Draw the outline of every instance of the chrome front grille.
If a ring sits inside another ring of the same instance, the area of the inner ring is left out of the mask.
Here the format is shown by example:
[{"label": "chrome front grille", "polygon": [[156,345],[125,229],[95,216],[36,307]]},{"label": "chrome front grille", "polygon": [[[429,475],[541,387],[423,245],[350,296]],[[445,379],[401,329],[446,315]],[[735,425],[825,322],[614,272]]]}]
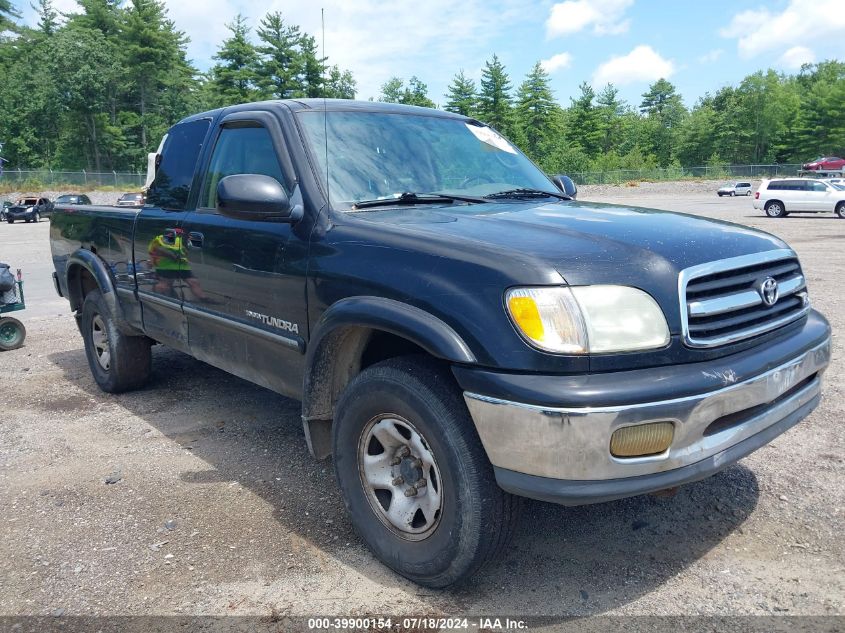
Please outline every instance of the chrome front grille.
[{"label": "chrome front grille", "polygon": [[[687,269],[681,273],[679,284],[683,332],[686,344],[693,347],[713,347],[753,337],[783,326],[805,315],[809,309],[805,280],[795,252],[788,250],[778,250],[712,262]],[[769,279],[776,280],[777,294],[773,292],[773,283]]]}]

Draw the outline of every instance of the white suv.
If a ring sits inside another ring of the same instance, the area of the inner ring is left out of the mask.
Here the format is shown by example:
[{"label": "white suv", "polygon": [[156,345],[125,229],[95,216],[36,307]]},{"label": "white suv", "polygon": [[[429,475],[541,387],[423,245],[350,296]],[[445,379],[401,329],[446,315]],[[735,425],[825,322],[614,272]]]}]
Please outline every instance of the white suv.
[{"label": "white suv", "polygon": [[818,180],[805,178],[782,179],[764,180],[755,195],[753,205],[755,209],[764,209],[767,216],[776,218],[784,217],[790,213],[803,212],[834,212],[841,218],[845,218],[845,187]]}]

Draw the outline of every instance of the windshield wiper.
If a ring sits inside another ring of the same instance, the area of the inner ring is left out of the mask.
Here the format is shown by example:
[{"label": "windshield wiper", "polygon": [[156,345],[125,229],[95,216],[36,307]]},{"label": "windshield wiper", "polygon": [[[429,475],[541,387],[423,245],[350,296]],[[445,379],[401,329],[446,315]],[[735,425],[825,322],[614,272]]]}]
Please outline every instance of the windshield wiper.
[{"label": "windshield wiper", "polygon": [[560,193],[528,188],[516,188],[485,195],[484,198],[491,199],[523,199],[543,197],[553,197],[564,200],[573,200],[570,196]]},{"label": "windshield wiper", "polygon": [[393,197],[375,199],[356,202],[351,208],[354,210],[384,206],[408,205],[423,204],[439,204],[459,202],[474,203],[483,203],[488,201],[483,198],[436,193],[426,193],[404,192]]}]

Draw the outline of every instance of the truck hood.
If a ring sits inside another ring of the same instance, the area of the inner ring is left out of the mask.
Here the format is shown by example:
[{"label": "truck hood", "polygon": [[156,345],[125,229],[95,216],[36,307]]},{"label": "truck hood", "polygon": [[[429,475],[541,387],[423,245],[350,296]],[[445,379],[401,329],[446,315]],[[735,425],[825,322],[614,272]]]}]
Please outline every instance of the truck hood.
[{"label": "truck hood", "polygon": [[788,247],[773,235],[734,224],[695,216],[642,208],[595,203],[561,201],[541,204],[501,203],[440,208],[422,207],[385,210],[366,214],[368,221],[391,225],[417,234],[424,250],[427,243],[442,250],[444,240],[457,258],[460,252],[484,250],[494,254],[501,267],[517,268],[527,265],[536,269],[553,268],[563,278],[559,281],[573,285],[620,284],[642,288],[655,297],[667,313],[678,312],[677,279],[681,270],[701,263]]}]

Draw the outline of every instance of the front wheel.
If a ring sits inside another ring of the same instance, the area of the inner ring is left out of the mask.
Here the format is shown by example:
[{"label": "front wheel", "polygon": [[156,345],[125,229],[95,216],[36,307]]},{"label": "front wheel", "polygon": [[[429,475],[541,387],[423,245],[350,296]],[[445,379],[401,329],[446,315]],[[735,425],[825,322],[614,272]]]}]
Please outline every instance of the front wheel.
[{"label": "front wheel", "polygon": [[8,351],[22,347],[24,341],[26,336],[26,330],[23,324],[17,319],[10,317],[0,318],[0,351]]},{"label": "front wheel", "polygon": [[15,220],[10,218],[6,221],[10,224],[14,224]]},{"label": "front wheel", "polygon": [[85,345],[86,354],[93,377],[102,390],[111,393],[117,393],[141,387],[147,380],[151,372],[151,347],[150,340],[142,336],[129,336],[118,329],[107,304],[98,290],[93,290],[84,299],[81,320],[81,329]]},{"label": "front wheel", "polygon": [[838,216],[843,219],[845,219],[845,202],[840,202],[836,207],[835,211]]},{"label": "front wheel", "polygon": [[784,206],[781,202],[777,201],[771,201],[765,205],[765,211],[768,217],[777,218],[781,218],[786,216],[786,212]]},{"label": "front wheel", "polygon": [[504,548],[513,532],[520,500],[499,488],[460,392],[446,368],[425,357],[410,356],[385,361],[368,368],[358,375],[342,394],[333,426],[333,446],[336,477],[354,527],[379,560],[410,580],[431,587],[446,587],[478,571]]},{"label": "front wheel", "polygon": [[38,212],[36,212],[34,216],[34,222],[38,223],[41,219],[40,213]]}]

